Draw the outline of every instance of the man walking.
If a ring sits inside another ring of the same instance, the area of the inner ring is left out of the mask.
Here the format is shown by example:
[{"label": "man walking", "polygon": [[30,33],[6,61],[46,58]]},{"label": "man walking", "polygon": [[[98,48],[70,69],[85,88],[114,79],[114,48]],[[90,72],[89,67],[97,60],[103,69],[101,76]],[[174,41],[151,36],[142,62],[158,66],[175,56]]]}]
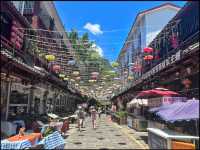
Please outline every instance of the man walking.
[{"label": "man walking", "polygon": [[81,106],[79,106],[77,111],[75,112],[77,116],[78,124],[79,132],[82,126],[83,127],[84,116],[85,114]]}]

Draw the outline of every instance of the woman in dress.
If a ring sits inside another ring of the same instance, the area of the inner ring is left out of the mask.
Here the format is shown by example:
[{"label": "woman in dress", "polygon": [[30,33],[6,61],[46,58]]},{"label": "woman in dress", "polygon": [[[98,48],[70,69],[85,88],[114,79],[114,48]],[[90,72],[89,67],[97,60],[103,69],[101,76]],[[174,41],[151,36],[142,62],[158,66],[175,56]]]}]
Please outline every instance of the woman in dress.
[{"label": "woman in dress", "polygon": [[96,117],[97,113],[95,108],[94,107],[93,105],[91,108],[91,112],[90,110],[91,114],[91,116],[93,129],[96,129]]}]

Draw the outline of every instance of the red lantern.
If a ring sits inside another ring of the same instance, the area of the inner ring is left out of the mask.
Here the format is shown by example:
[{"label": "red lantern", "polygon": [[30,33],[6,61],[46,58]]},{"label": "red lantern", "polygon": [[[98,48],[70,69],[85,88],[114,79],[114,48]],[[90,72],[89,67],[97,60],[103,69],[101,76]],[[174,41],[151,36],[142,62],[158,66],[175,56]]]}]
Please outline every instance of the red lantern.
[{"label": "red lantern", "polygon": [[98,77],[93,75],[92,74],[91,79],[96,80],[97,78]]},{"label": "red lantern", "polygon": [[62,68],[58,65],[53,65],[52,71],[53,70],[55,72],[59,72],[61,69]]},{"label": "red lantern", "polygon": [[144,60],[152,60],[153,58],[153,56],[152,55],[148,55],[144,57]]},{"label": "red lantern", "polygon": [[153,52],[153,48],[149,47],[145,47],[147,48],[144,48],[144,53],[149,53]]}]

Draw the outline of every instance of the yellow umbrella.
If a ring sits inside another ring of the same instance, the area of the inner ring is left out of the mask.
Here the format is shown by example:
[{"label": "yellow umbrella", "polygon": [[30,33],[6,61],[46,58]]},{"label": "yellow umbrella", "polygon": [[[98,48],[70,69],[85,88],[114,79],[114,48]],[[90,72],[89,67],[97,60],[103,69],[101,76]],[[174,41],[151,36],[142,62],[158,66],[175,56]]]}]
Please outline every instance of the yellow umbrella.
[{"label": "yellow umbrella", "polygon": [[71,82],[75,82],[75,80],[74,79],[70,79]]},{"label": "yellow umbrella", "polygon": [[61,78],[64,78],[66,76],[63,74],[59,74],[60,79]]},{"label": "yellow umbrella", "polygon": [[55,56],[53,55],[46,55],[45,58],[49,61],[54,61],[55,60]]},{"label": "yellow umbrella", "polygon": [[78,71],[74,71],[72,74],[76,76],[80,74],[79,73]]},{"label": "yellow umbrella", "polygon": [[66,77],[62,80],[68,81],[70,79]]}]

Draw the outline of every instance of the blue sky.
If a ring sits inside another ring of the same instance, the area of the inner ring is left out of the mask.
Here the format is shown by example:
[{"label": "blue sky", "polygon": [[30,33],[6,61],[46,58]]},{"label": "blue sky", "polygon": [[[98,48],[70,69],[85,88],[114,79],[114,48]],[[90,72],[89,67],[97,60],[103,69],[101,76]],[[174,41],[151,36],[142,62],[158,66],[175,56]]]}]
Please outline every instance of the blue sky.
[{"label": "blue sky", "polygon": [[[116,60],[130,29],[135,19],[136,15],[140,12],[154,7],[170,1],[148,1],[144,2],[140,1],[126,1],[122,2],[118,1],[112,1],[108,2],[104,1],[73,1],[75,2],[69,1],[54,1],[55,5],[59,15],[67,31],[71,30],[73,28],[77,29],[80,35],[84,33],[84,32],[88,32],[91,40],[95,40],[98,47],[101,52],[102,49],[103,56],[111,61],[111,62]],[[186,3],[183,1],[173,1],[172,3],[177,5],[181,7]],[[90,31],[87,30],[90,29]]]}]

